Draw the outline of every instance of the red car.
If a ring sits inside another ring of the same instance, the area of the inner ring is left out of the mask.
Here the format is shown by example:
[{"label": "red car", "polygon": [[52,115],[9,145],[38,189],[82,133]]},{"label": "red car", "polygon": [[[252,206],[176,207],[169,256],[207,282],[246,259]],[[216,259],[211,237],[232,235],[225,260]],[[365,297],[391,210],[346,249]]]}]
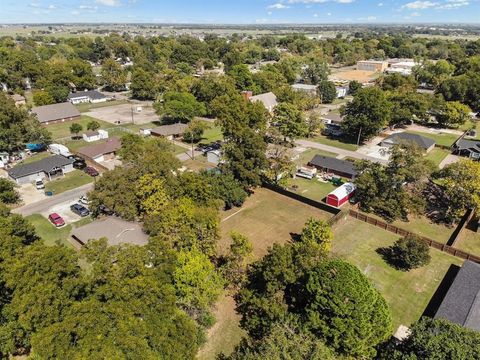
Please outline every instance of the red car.
[{"label": "red car", "polygon": [[66,224],[65,223],[64,219],[61,216],[56,213],[51,213],[48,218],[50,222],[56,226],[56,227],[60,227]]},{"label": "red car", "polygon": [[93,177],[95,177],[99,175],[99,172],[94,168],[90,166],[88,166],[84,168],[84,172],[89,175]]}]

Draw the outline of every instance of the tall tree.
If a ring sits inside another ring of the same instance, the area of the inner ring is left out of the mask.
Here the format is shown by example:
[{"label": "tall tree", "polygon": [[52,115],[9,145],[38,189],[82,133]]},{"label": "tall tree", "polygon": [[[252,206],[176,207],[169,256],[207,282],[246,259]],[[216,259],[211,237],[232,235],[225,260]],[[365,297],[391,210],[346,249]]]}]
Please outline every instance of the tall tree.
[{"label": "tall tree", "polygon": [[104,61],[102,65],[102,77],[105,83],[106,88],[115,91],[124,90],[127,78],[125,73],[121,66],[114,59],[109,58]]}]

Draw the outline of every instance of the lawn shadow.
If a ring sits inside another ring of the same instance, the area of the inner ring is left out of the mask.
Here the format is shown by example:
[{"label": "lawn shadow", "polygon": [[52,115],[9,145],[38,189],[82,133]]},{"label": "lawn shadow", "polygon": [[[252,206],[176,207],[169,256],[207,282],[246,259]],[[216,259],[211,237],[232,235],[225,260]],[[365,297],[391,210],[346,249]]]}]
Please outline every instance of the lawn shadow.
[{"label": "lawn shadow", "polygon": [[458,265],[451,264],[441,282],[430,300],[423,313],[422,316],[430,317],[433,318],[442,302],[449,289],[453,282],[460,268]]}]

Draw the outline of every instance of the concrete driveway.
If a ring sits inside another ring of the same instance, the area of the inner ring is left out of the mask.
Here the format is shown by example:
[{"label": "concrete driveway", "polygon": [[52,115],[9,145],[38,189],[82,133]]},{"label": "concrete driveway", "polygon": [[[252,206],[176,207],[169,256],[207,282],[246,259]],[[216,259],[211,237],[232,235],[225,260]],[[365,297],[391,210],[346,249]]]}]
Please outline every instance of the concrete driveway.
[{"label": "concrete driveway", "polygon": [[80,220],[81,218],[80,216],[74,213],[70,210],[70,206],[78,202],[74,201],[68,201],[63,203],[57,204],[41,212],[41,216],[42,215],[47,218],[52,213],[56,213],[60,215],[64,220],[66,224],[69,224]]},{"label": "concrete driveway", "polygon": [[44,194],[45,189],[40,190],[36,189],[34,185],[29,183],[30,184],[26,184],[19,186],[18,191],[20,193],[23,204],[26,205],[34,203],[43,200],[48,197]]}]

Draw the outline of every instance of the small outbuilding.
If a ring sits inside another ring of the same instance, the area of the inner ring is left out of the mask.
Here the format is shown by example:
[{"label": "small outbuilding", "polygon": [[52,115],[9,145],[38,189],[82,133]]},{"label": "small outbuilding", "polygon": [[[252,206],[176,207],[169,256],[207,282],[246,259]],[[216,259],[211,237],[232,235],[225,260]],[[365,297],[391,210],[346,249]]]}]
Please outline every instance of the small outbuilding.
[{"label": "small outbuilding", "polygon": [[96,131],[92,131],[90,130],[84,133],[83,136],[82,135],[84,141],[88,142],[92,142],[99,141],[104,139],[108,139],[109,136],[108,131],[100,129]]},{"label": "small outbuilding", "polygon": [[416,134],[404,132],[400,132],[402,133],[397,133],[393,134],[382,140],[381,146],[386,147],[391,147],[397,144],[404,143],[413,143],[417,145],[421,148],[428,153],[430,151],[435,147],[435,141],[429,138]]},{"label": "small outbuilding", "polygon": [[345,183],[331,192],[331,193],[327,195],[326,200],[326,204],[336,207],[340,207],[347,202],[348,202],[350,198],[354,195],[356,187],[353,183]]}]

